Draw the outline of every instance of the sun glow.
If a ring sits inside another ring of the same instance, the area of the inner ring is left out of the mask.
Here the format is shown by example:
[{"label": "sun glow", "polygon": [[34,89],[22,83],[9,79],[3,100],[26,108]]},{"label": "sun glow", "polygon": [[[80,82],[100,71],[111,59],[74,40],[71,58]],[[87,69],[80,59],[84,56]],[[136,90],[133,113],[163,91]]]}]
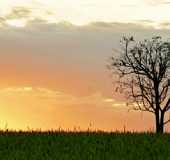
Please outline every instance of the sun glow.
[{"label": "sun glow", "polygon": [[[73,122],[77,121],[76,117],[81,121],[83,127],[84,122],[84,128],[88,128],[88,123],[89,116],[95,112],[96,106],[99,113],[97,113],[96,117],[99,118],[101,113],[103,109],[101,106],[106,106],[106,110],[108,108],[112,108],[112,106],[116,101],[103,96],[99,93],[95,93],[91,95],[87,96],[81,96],[81,97],[65,93],[57,90],[53,90],[48,88],[43,88],[28,86],[23,86],[19,87],[9,87],[0,89],[0,115],[2,124],[0,127],[3,128],[7,123],[9,130],[10,128],[21,129],[27,129],[27,125],[33,128],[40,128],[43,130],[51,128],[57,129],[60,125],[65,128],[71,128],[74,126]],[[75,117],[75,114],[79,113],[80,115],[84,106],[87,113],[88,111],[86,122],[78,116]],[[76,113],[73,112],[75,109]]]}]

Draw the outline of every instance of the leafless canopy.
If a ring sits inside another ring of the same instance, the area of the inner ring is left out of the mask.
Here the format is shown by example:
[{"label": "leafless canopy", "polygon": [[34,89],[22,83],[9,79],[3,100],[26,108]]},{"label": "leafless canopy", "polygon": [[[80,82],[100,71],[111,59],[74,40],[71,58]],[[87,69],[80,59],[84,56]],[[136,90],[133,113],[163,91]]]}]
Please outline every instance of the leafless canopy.
[{"label": "leafless canopy", "polygon": [[[128,88],[128,94],[130,98],[134,102],[134,109],[154,113],[159,124],[163,126],[170,121],[168,118],[165,122],[164,120],[164,116],[167,111],[170,110],[170,51],[170,42],[166,41],[163,41],[161,37],[154,37],[150,40],[145,40],[141,42],[136,43],[133,37],[123,37],[122,42],[121,40],[123,53],[120,58],[116,59],[113,56],[110,67],[113,71],[117,70],[121,78],[120,83],[124,86],[127,91]],[[161,126],[157,126],[158,130],[162,130]]]}]

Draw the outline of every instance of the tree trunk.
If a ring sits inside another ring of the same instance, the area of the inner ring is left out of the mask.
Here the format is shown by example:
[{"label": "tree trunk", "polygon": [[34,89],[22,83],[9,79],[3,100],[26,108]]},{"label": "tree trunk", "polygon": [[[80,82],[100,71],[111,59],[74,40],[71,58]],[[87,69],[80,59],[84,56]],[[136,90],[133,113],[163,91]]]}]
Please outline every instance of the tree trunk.
[{"label": "tree trunk", "polygon": [[156,133],[158,134],[162,134],[164,131],[164,114],[165,113],[161,112],[160,116],[159,113],[155,114],[156,118]]},{"label": "tree trunk", "polygon": [[154,82],[155,97],[156,108],[155,113],[156,118],[155,116],[156,120],[156,133],[163,133],[163,122],[162,124],[163,114],[162,113],[164,112],[160,111],[160,107],[159,98],[160,98],[159,93],[159,83],[156,79]]},{"label": "tree trunk", "polygon": [[160,123],[160,133],[163,133],[164,131],[164,112],[161,112]]},{"label": "tree trunk", "polygon": [[155,118],[156,122],[156,133],[160,133],[160,129],[159,120],[159,109],[156,113],[155,111],[155,116],[156,120]]}]

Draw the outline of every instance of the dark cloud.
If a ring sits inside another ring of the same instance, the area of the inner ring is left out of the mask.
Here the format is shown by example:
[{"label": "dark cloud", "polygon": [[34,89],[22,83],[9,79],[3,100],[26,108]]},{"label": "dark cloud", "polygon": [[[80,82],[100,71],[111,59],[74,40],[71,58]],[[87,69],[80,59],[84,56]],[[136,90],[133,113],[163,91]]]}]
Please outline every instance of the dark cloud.
[{"label": "dark cloud", "polygon": [[165,23],[160,23],[160,27],[163,28],[165,28],[163,29],[168,31],[170,27],[170,22],[163,22]]},{"label": "dark cloud", "polygon": [[5,21],[6,20],[2,17],[0,17],[0,25],[4,25]]},{"label": "dark cloud", "polygon": [[161,23],[160,25],[163,27],[170,27],[170,22],[165,22],[167,23]]},{"label": "dark cloud", "polygon": [[152,22],[148,20],[148,21],[146,20],[144,21],[136,21],[136,23],[120,23],[112,22],[114,23],[100,22],[93,22],[87,25],[92,28],[94,27],[102,29],[109,29],[113,31],[115,30],[116,31],[125,32],[141,30],[146,30],[146,28],[151,29],[153,29],[153,27],[149,26],[147,28],[146,23],[149,24]]}]

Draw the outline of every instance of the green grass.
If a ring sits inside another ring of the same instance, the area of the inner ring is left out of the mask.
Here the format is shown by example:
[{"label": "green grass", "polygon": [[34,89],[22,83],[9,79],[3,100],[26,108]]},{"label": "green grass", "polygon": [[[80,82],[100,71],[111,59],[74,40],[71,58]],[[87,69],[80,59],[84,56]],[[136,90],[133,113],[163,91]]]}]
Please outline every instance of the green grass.
[{"label": "green grass", "polygon": [[0,160],[170,160],[170,135],[166,134],[162,135],[149,134],[143,133],[139,134],[135,133],[134,134],[130,133],[123,134],[119,133],[107,133],[99,132],[89,133],[91,132],[82,133],[50,132],[4,132],[0,132]]}]

